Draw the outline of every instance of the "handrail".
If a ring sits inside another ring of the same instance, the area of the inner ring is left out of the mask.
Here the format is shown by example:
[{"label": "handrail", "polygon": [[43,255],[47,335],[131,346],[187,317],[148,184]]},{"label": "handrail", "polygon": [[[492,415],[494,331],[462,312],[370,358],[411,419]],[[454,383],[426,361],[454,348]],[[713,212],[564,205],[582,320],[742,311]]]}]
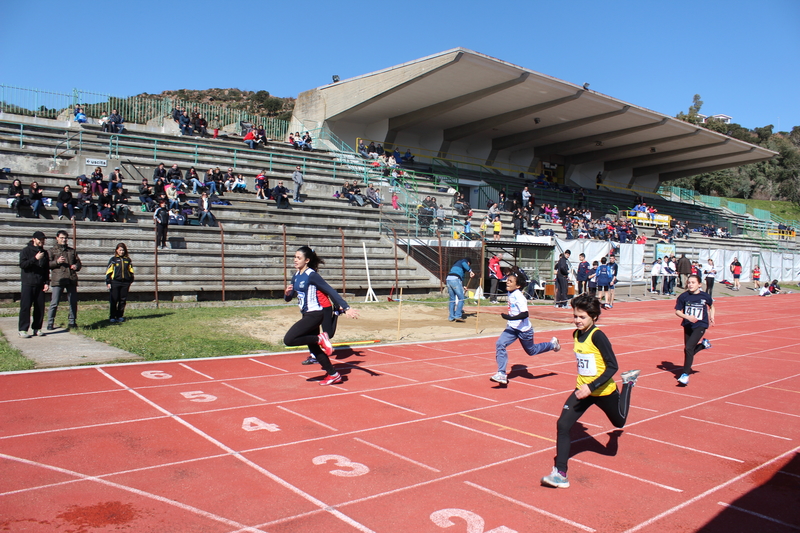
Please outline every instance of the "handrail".
[{"label": "handrail", "polygon": [[[63,154],[70,150],[70,140],[74,139],[75,137],[79,137],[78,145],[79,151],[82,147],[82,131],[80,131],[70,137],[69,136],[54,147],[54,155],[53,157],[54,163],[56,162],[58,157]],[[66,148],[63,152],[58,152],[58,148],[66,142]]]}]

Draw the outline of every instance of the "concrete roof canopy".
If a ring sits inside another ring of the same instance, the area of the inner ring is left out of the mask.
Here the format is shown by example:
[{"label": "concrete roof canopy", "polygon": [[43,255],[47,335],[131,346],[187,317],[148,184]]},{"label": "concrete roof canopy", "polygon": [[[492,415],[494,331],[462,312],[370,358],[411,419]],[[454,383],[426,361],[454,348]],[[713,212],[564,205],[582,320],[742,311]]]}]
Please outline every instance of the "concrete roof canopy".
[{"label": "concrete roof canopy", "polygon": [[591,90],[463,48],[458,48],[300,93],[293,115],[305,128],[326,126],[349,144],[357,137],[381,140],[388,147],[400,145],[425,150],[442,158],[460,159],[501,168],[534,171],[542,161],[564,166],[566,182],[593,188],[596,174],[601,171],[604,184],[655,191],[664,181],[771,159],[776,153]]}]

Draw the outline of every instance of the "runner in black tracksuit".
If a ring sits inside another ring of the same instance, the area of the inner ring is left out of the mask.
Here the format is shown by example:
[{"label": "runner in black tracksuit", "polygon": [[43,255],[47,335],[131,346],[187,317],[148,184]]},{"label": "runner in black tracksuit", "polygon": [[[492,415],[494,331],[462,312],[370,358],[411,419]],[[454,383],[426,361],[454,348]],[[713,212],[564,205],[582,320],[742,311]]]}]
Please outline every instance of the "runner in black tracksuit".
[{"label": "runner in black tracksuit", "polygon": [[124,314],[127,296],[130,286],[134,280],[134,270],[125,243],[118,243],[115,250],[115,255],[109,260],[106,273],[106,284],[109,291],[109,300],[110,304],[109,321],[112,323],[124,322]]}]

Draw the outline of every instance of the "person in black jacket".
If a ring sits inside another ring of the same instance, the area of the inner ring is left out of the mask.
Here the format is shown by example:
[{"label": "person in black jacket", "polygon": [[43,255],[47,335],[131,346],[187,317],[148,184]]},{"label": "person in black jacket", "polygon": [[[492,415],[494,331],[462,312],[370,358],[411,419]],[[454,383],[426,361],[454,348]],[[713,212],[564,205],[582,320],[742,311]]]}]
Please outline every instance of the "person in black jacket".
[{"label": "person in black jacket", "polygon": [[9,207],[16,212],[16,217],[21,218],[20,210],[27,202],[25,195],[25,190],[19,179],[15,179],[9,187],[8,191]]},{"label": "person in black jacket", "polygon": [[74,208],[74,199],[69,185],[66,185],[58,195],[57,198],[58,216],[59,220],[63,219],[63,212],[66,207],[71,221],[75,219]]},{"label": "person in black jacket", "polygon": [[159,202],[159,206],[155,211],[153,216],[156,224],[156,247],[160,245],[163,250],[167,248],[166,244],[169,220],[169,211],[166,206],[166,201],[162,198]]},{"label": "person in black jacket", "polygon": [[567,250],[561,255],[555,268],[556,274],[555,282],[556,288],[556,297],[555,306],[558,308],[567,308],[568,294],[568,278],[571,268],[569,262],[569,258],[571,254],[571,250]]},{"label": "person in black jacket", "polygon": [[152,180],[155,183],[158,178],[160,178],[165,181],[167,181],[167,171],[165,167],[164,163],[159,163],[158,167],[155,168],[153,173]]},{"label": "person in black jacket", "polygon": [[115,249],[115,255],[109,260],[106,272],[106,284],[109,291],[110,312],[109,321],[112,323],[121,323],[125,321],[124,316],[127,295],[129,291],[130,286],[134,280],[134,271],[131,260],[128,253],[127,246],[123,243],[118,243]]},{"label": "person in black jacket", "polygon": [[[21,338],[31,338],[28,329],[32,324],[33,336],[43,336],[41,330],[44,317],[44,305],[45,293],[49,288],[50,273],[48,253],[44,248],[46,237],[42,231],[36,231],[27,245],[20,253],[19,265],[21,270],[21,293],[18,331]],[[30,305],[33,305],[33,321],[31,325]]]}]

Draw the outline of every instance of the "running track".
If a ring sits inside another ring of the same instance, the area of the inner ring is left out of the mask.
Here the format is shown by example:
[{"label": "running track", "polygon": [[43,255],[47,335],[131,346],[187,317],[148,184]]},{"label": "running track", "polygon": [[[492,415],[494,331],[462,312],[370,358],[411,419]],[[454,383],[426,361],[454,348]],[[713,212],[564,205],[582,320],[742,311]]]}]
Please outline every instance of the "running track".
[{"label": "running track", "polygon": [[[432,343],[384,345],[338,351],[338,365],[347,380],[339,386],[317,387],[318,369],[299,365],[305,354],[296,353],[100,366],[61,370],[0,374],[0,530],[87,533],[98,531],[162,532],[438,532],[497,533],[597,531],[800,531],[800,381],[799,294],[768,298],[748,297],[718,299],[718,326],[708,332],[714,349],[699,354],[689,388],[677,388],[672,368],[682,362],[682,334],[669,302],[620,303],[599,320],[614,346],[622,369],[643,369],[634,391],[628,426],[616,433],[599,409],[589,410],[574,430],[569,489],[550,489],[538,485],[553,463],[556,415],[575,381],[569,329],[556,332],[564,349],[528,358],[517,345],[509,352],[514,371],[507,389],[493,384],[495,336]],[[567,311],[541,309],[536,312],[565,319]],[[552,333],[538,331],[537,340],[549,339]]]}]

